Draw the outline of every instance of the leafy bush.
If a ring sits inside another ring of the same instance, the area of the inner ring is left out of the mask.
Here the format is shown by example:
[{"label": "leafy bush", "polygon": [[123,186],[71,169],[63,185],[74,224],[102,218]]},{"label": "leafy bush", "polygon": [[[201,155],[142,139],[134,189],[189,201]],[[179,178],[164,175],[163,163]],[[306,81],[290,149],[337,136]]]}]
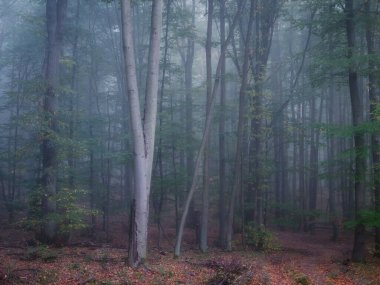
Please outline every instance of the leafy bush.
[{"label": "leafy bush", "polygon": [[245,241],[247,245],[252,247],[257,250],[264,250],[273,249],[276,247],[274,241],[273,235],[270,231],[266,229],[264,225],[257,226],[251,223],[246,227],[245,240]]},{"label": "leafy bush", "polygon": [[95,213],[79,204],[77,202],[80,197],[86,194],[86,190],[78,189],[62,188],[52,199],[54,199],[57,205],[57,212],[56,212],[45,217],[42,214],[42,201],[43,193],[42,189],[38,188],[31,192],[30,200],[29,214],[27,219],[23,221],[23,225],[28,229],[38,232],[42,224],[48,221],[54,221],[57,225],[59,234],[63,237],[68,236],[70,232],[88,227],[84,220],[85,217]]},{"label": "leafy bush", "polygon": [[358,215],[358,219],[345,222],[344,226],[350,229],[351,229],[360,224],[362,224],[368,227],[376,228],[380,228],[380,212],[378,212],[374,210],[362,210],[364,211],[360,211]]}]

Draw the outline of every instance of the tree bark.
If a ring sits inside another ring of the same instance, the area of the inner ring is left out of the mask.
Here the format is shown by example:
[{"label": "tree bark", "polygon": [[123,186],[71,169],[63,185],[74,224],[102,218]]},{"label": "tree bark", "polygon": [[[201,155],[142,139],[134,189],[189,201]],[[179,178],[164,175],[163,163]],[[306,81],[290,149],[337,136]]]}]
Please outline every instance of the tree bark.
[{"label": "tree bark", "polygon": [[56,116],[57,108],[57,98],[59,83],[59,59],[63,43],[63,23],[68,0],[47,0],[46,5],[47,46],[46,49],[46,66],[44,78],[46,85],[46,90],[43,99],[43,113],[45,125],[43,129],[41,145],[40,145],[42,157],[42,170],[41,185],[43,194],[42,205],[43,222],[39,238],[44,242],[48,243],[52,243],[56,242],[58,231],[56,220],[51,216],[57,212],[57,206],[54,197],[57,192],[57,145],[54,138],[57,131],[57,120]]},{"label": "tree bark", "polygon": [[[225,113],[224,115],[225,109],[226,85],[226,58],[224,53],[221,53],[221,67],[220,86],[220,105],[219,128],[219,202],[218,206],[219,218],[219,246],[223,247],[225,243],[226,232],[226,224],[225,220],[226,216],[225,197],[225,182],[226,184],[225,174]],[[225,0],[220,0],[220,32],[221,52],[222,52],[224,48],[225,36]]]},{"label": "tree bark", "polygon": [[[365,204],[365,185],[366,163],[366,159],[363,154],[363,150],[365,145],[364,135],[356,129],[364,122],[363,108],[358,87],[358,76],[357,72],[354,68],[352,63],[350,63],[348,74],[349,89],[352,115],[352,124],[355,129],[354,132],[354,174],[355,204],[355,217],[357,224],[355,227],[354,244],[352,254],[352,260],[356,262],[364,262],[366,257],[366,232],[365,225],[360,221],[361,217],[361,212],[364,208]],[[354,20],[355,14],[353,4],[353,0],[345,0],[345,16],[346,32],[348,52],[347,56],[348,60],[352,61],[354,55],[355,41],[355,25]]]},{"label": "tree bark", "polygon": [[[371,22],[372,18],[371,13],[371,1],[365,1],[364,3],[367,20],[366,29],[366,36],[368,60],[368,89],[370,104],[370,120],[374,123],[378,122],[375,112],[380,101],[379,94],[379,78],[375,76],[376,68],[374,56],[375,56],[375,38],[374,27]],[[380,138],[378,134],[372,132],[371,137],[371,152],[373,168],[372,176],[373,180],[375,211],[380,213],[380,149],[379,151],[380,143]],[[375,254],[380,257],[380,226],[375,229]]]},{"label": "tree bark", "polygon": [[[209,155],[210,137],[210,133],[208,133],[206,138],[206,142],[204,151],[203,176],[203,187],[201,220],[200,239],[200,248],[202,252],[206,252],[208,247],[207,243],[208,231],[208,225],[209,189]],[[207,75],[206,83],[207,87],[206,104],[206,123],[210,114],[210,102],[212,90],[212,67],[211,56],[212,46],[211,48],[212,40],[212,31],[213,11],[214,7],[213,0],[208,0],[208,15],[207,28],[206,51],[206,77]]]},{"label": "tree bark", "polygon": [[132,230],[130,238],[129,264],[134,267],[137,266],[145,260],[147,252],[147,243],[148,227],[150,186],[154,148],[155,130],[157,111],[157,101],[159,66],[159,49],[162,14],[162,0],[153,1],[152,10],[152,17],[149,52],[148,63],[148,69],[143,122],[141,116],[134,50],[133,41],[132,19],[131,0],[122,0],[122,36],[124,57],[126,69],[126,79],[128,87],[128,95],[133,139],[134,159],[134,179],[135,183],[134,200],[136,206]]}]

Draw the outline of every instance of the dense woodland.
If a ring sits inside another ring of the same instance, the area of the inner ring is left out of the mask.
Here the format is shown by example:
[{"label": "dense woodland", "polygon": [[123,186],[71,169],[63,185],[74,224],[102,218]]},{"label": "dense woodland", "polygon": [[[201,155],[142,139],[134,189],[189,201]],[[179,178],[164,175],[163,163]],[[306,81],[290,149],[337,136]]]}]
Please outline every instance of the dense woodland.
[{"label": "dense woodland", "polygon": [[375,0],[133,0],[0,0],[0,206],[3,227],[18,228],[34,233],[34,239],[44,244],[67,245],[79,238],[109,242],[114,238],[113,227],[119,227],[126,235],[124,246],[130,266],[137,267],[149,257],[150,232],[155,230],[154,245],[161,248],[171,230],[175,232],[169,254],[180,257],[185,233],[193,235],[201,253],[217,247],[228,252],[242,247],[261,251],[271,246],[269,241],[274,231],[315,234],[322,228],[328,231],[330,240],[337,241],[343,233],[353,236],[349,258],[355,262],[365,262],[369,256],[380,255],[380,2]]}]

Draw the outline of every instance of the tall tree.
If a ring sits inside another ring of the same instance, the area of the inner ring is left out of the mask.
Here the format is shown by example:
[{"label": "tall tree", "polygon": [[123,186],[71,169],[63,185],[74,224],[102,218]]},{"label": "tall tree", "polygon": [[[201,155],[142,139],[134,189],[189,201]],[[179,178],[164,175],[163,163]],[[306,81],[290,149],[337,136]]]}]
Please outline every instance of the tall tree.
[{"label": "tall tree", "polygon": [[358,222],[355,228],[354,244],[352,254],[352,260],[358,262],[364,262],[366,255],[366,231],[365,226],[361,221],[361,212],[364,208],[365,204],[365,187],[366,165],[366,159],[364,153],[365,142],[364,135],[358,128],[364,122],[363,105],[362,100],[360,97],[358,82],[358,74],[353,61],[356,37],[355,36],[355,19],[354,0],[345,0],[345,23],[347,43],[348,52],[347,53],[347,57],[350,62],[348,73],[348,78],[352,117],[352,122],[354,129],[354,170],[355,208],[355,218]]},{"label": "tall tree", "polygon": [[[375,38],[375,17],[379,15],[377,10],[374,17],[372,14],[374,9],[371,5],[373,1],[364,1],[365,6],[366,24],[365,28],[366,32],[366,39],[368,59],[368,89],[370,104],[370,120],[374,123],[378,123],[378,119],[376,117],[376,108],[378,108],[380,101],[379,86],[380,82],[378,76],[376,76],[375,47],[376,49]],[[380,152],[379,148],[380,144],[380,136],[376,133],[371,133],[371,152],[373,167],[372,178],[373,176],[373,185],[375,193],[374,197],[375,209],[376,212],[380,213]],[[375,245],[376,255],[380,256],[380,227],[375,228]]]},{"label": "tall tree", "polygon": [[55,198],[57,191],[57,143],[56,139],[57,125],[57,97],[59,90],[60,77],[59,74],[59,61],[62,49],[63,41],[63,23],[67,6],[67,0],[47,0],[46,5],[46,14],[47,42],[45,60],[46,64],[44,77],[46,86],[42,104],[44,124],[42,134],[41,148],[42,158],[42,170],[41,185],[43,194],[42,199],[42,206],[43,222],[40,237],[41,241],[52,243],[56,241],[57,237],[57,225],[54,216],[57,210]]},{"label": "tall tree", "polygon": [[[204,152],[203,175],[203,184],[202,207],[201,221],[200,240],[200,248],[203,253],[207,251],[208,224],[209,198],[209,164],[210,156],[209,152],[210,138],[210,132],[206,138],[206,143]],[[207,123],[207,118],[210,114],[210,104],[212,89],[212,68],[211,64],[212,40],[212,29],[213,15],[214,5],[213,0],[208,0],[208,13],[207,28],[206,51],[206,84],[207,88],[206,103],[206,121]]]},{"label": "tall tree", "polygon": [[243,60],[243,65],[241,75],[241,82],[239,94],[239,105],[238,122],[237,139],[235,155],[234,161],[233,176],[233,182],[230,202],[229,205],[227,217],[226,229],[225,233],[226,237],[224,238],[225,244],[222,246],[227,250],[232,250],[233,226],[233,221],[235,205],[235,202],[240,183],[240,167],[242,159],[240,158],[242,157],[241,152],[243,144],[243,129],[245,124],[246,110],[246,95],[247,91],[250,66],[249,63],[249,59],[251,55],[251,43],[252,29],[254,21],[255,1],[251,1],[248,25],[245,38],[245,42]]},{"label": "tall tree", "polygon": [[[219,58],[215,73],[217,75],[214,81],[210,101],[209,113],[206,120],[201,143],[196,159],[192,181],[190,190],[187,196],[185,205],[181,219],[180,225],[176,239],[175,252],[175,257],[180,255],[182,239],[185,223],[189,210],[190,205],[198,183],[200,170],[201,162],[209,133],[211,128],[211,117],[215,100],[216,95],[219,89],[220,79],[219,77],[221,68],[221,58]],[[246,2],[245,0],[240,0],[238,6],[238,8],[235,15],[233,20],[227,37],[224,43],[224,48],[221,53],[222,54],[226,52],[226,48],[232,38],[234,31],[236,25],[244,7]]]},{"label": "tall tree", "polygon": [[[225,186],[226,180],[225,173],[226,161],[225,157],[226,157],[225,153],[226,149],[225,144],[225,115],[226,103],[225,105],[226,97],[226,57],[224,53],[221,53],[221,61],[220,96],[220,104],[219,127],[219,203],[218,207],[219,217],[219,246],[223,247],[225,243],[225,234],[226,226],[225,219],[226,215],[225,198]],[[220,48],[223,52],[225,37],[225,25],[226,27],[225,15],[226,13],[225,0],[220,0],[220,40],[221,44]]]},{"label": "tall tree", "polygon": [[137,266],[146,259],[147,249],[148,221],[149,213],[149,199],[154,147],[155,131],[157,112],[157,101],[159,68],[160,36],[162,21],[162,0],[155,0],[152,4],[150,40],[144,112],[144,118],[141,117],[140,108],[135,59],[133,37],[131,0],[122,0],[121,4],[122,10],[122,34],[123,48],[126,71],[126,79],[128,90],[129,107],[131,122],[133,139],[134,161],[134,196],[133,200],[135,212],[132,216],[135,219],[130,223],[132,224],[129,250],[129,264],[132,266]]}]

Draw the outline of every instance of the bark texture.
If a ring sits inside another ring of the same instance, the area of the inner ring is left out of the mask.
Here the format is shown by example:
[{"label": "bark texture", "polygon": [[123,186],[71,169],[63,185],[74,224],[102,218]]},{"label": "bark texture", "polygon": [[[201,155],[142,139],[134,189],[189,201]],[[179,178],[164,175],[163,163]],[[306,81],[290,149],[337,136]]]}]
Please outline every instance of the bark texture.
[{"label": "bark texture", "polygon": [[46,5],[46,16],[47,38],[46,54],[45,58],[46,64],[44,77],[46,86],[45,92],[42,103],[44,123],[42,133],[42,141],[40,146],[42,157],[42,169],[41,186],[43,194],[42,205],[43,222],[39,239],[44,242],[49,243],[53,243],[57,241],[57,225],[53,216],[57,210],[57,206],[54,197],[57,192],[57,146],[55,138],[57,129],[57,120],[56,116],[57,110],[57,99],[59,84],[59,59],[63,43],[63,25],[67,4],[67,0],[47,0]]},{"label": "bark texture", "polygon": [[159,68],[159,48],[162,17],[162,0],[153,1],[152,7],[150,43],[149,49],[147,81],[145,98],[144,115],[143,121],[141,115],[134,49],[133,38],[131,0],[122,0],[122,36],[123,48],[126,71],[126,78],[128,93],[130,117],[131,121],[133,141],[134,159],[134,193],[133,204],[135,204],[135,212],[131,216],[134,218],[132,222],[129,251],[129,262],[130,266],[136,267],[145,260],[147,253],[147,241],[148,227],[150,187],[154,147],[155,131],[157,112],[157,100]]}]

